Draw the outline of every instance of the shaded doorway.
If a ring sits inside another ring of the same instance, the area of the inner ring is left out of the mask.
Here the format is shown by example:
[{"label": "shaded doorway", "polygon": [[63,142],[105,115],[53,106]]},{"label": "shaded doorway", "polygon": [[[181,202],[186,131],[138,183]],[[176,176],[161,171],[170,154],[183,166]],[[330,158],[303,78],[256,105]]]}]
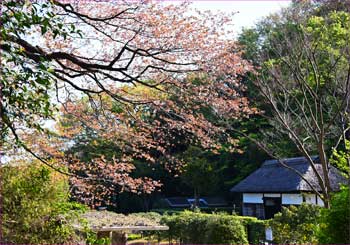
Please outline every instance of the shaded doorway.
[{"label": "shaded doorway", "polygon": [[273,216],[277,213],[281,211],[281,197],[264,197],[264,205],[265,215],[265,219],[269,219],[274,217]]}]

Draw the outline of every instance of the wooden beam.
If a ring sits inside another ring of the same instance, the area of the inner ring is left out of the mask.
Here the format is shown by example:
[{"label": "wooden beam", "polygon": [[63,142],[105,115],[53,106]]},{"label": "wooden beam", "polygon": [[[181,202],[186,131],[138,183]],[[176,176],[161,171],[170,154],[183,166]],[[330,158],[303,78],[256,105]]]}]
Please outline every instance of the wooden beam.
[{"label": "wooden beam", "polygon": [[165,230],[169,230],[169,227],[167,226],[112,226],[108,227],[92,227],[90,228],[94,231],[122,231],[126,232],[131,231],[152,231]]}]

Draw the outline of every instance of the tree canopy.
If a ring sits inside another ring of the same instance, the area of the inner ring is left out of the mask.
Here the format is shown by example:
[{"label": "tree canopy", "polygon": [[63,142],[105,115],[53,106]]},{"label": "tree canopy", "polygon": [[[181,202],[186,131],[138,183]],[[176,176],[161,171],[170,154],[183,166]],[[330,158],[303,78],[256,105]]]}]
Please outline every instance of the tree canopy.
[{"label": "tree canopy", "polygon": [[[261,21],[256,28],[244,30],[239,39],[242,44],[247,46],[245,55],[246,59],[254,59],[257,69],[257,73],[251,75],[252,82],[262,99],[258,105],[260,109],[265,111],[264,116],[268,121],[269,126],[262,134],[261,141],[253,140],[273,158],[280,159],[283,166],[287,167],[281,159],[288,156],[288,151],[306,157],[314,170],[321,190],[318,194],[328,206],[331,191],[328,174],[329,162],[333,151],[338,148],[349,151],[346,142],[349,129],[349,95],[350,85],[349,40],[350,30],[349,13],[344,11],[336,11],[332,8],[341,7],[340,10],[346,9],[346,5],[333,5],[328,2],[296,1],[292,6]],[[318,155],[322,168],[321,172],[317,171],[311,157],[313,155]],[[291,169],[294,173],[299,174],[295,169]]]},{"label": "tree canopy", "polygon": [[[163,158],[168,166],[176,167],[181,162],[173,156],[175,137],[216,152],[222,146],[221,142],[228,142],[234,150],[236,141],[222,127],[210,119],[216,116],[231,118],[240,118],[256,112],[248,106],[248,101],[242,94],[241,77],[252,68],[236,49],[236,43],[227,39],[229,32],[222,27],[232,20],[224,14],[198,13],[189,16],[187,3],[175,6],[147,1],[118,3],[94,2],[88,4],[68,3],[61,1],[7,1],[2,3],[1,30],[2,71],[1,92],[2,142],[10,148],[20,147],[47,165],[70,176],[72,183],[81,188],[85,186],[84,192],[91,199],[92,188],[100,193],[108,193],[108,188],[138,192],[142,189],[148,192],[154,190],[158,182],[145,178],[134,179],[129,174],[134,167],[133,161],[140,158],[151,164]],[[101,152],[84,160],[64,151],[71,145],[79,142],[89,135],[91,146],[99,141],[103,145],[114,145],[115,154],[106,156]],[[46,127],[47,120],[61,118],[61,128],[56,131]]]},{"label": "tree canopy", "polygon": [[[328,176],[329,163],[336,164],[342,171],[349,171],[349,57],[349,1],[293,1],[292,6],[264,19],[253,28],[243,30],[237,42],[230,38],[231,33],[224,26],[233,22],[229,15],[195,11],[190,13],[188,3],[173,5],[150,1],[101,2],[82,3],[61,1],[15,1],[7,0],[2,2],[1,29],[1,45],[2,59],[0,89],[2,99],[0,109],[1,119],[1,142],[7,155],[18,159],[27,154],[59,172],[69,176],[75,198],[93,206],[110,201],[114,193],[125,191],[140,194],[148,194],[160,188],[159,176],[166,171],[174,176],[181,174],[180,182],[188,187],[203,186],[200,174],[208,174],[214,182],[221,177],[220,187],[237,182],[268,157],[280,159],[280,163],[287,168],[282,159],[290,156],[303,155],[308,159],[316,174],[321,190],[312,189],[329,205],[331,191]],[[318,172],[311,156],[318,154],[323,170]],[[248,140],[258,145],[262,151],[256,149]],[[155,168],[160,172],[155,174],[149,170]],[[55,122],[55,126],[48,126],[51,119]],[[243,148],[253,150],[242,153]]]}]

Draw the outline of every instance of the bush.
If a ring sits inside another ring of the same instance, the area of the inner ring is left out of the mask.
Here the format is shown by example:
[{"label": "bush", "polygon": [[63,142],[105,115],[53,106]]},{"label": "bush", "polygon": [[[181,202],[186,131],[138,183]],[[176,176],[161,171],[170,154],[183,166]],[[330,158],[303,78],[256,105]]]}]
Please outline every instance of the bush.
[{"label": "bush", "polygon": [[265,234],[266,222],[262,220],[254,219],[256,220],[252,220],[246,224],[248,237],[248,240],[250,244],[261,244],[264,240],[265,242]]},{"label": "bush", "polygon": [[265,235],[266,221],[262,220],[258,220],[257,218],[248,216],[238,216],[234,215],[233,217],[237,219],[244,225],[246,233],[248,238],[249,244],[259,244],[265,241]]},{"label": "bush", "polygon": [[273,233],[273,237],[274,243],[281,244],[294,244],[317,243],[317,235],[318,223],[320,215],[320,207],[303,203],[302,205],[298,206],[283,207],[281,213],[276,214],[270,223]]},{"label": "bush", "polygon": [[239,220],[240,219],[235,219],[227,215],[211,215],[210,220],[207,225],[207,243],[222,244],[244,244],[248,243],[246,232],[244,227]]},{"label": "bush", "polygon": [[44,243],[48,244],[73,242],[77,242],[78,237],[75,235],[75,231],[71,224],[72,219],[76,217],[76,215],[84,210],[84,206],[76,203],[68,202],[68,183],[62,176],[42,166],[34,164],[14,167],[8,166],[1,166],[0,173],[2,177],[2,185],[1,194],[3,211],[2,222],[2,242],[6,243],[25,244],[40,244]]},{"label": "bush", "polygon": [[163,215],[161,222],[164,224],[169,226],[169,232],[168,234],[170,239],[178,239],[181,243],[204,244],[246,244],[248,243],[246,231],[242,221],[238,216],[225,214],[221,213],[213,214],[196,213],[196,212],[185,211],[176,215]]},{"label": "bush", "polygon": [[[201,207],[197,209],[199,209],[201,213],[210,213],[208,214],[215,213],[219,213],[217,212],[231,214],[234,212],[234,208],[232,207]],[[154,208],[150,211],[153,212],[155,212],[161,214],[171,214],[180,213],[187,210],[192,211],[194,211],[187,208]]]},{"label": "bush", "polygon": [[319,239],[320,243],[325,244],[350,244],[350,206],[349,187],[343,187],[341,191],[333,196],[331,202],[331,208],[323,210],[320,221],[321,222],[319,235]]}]

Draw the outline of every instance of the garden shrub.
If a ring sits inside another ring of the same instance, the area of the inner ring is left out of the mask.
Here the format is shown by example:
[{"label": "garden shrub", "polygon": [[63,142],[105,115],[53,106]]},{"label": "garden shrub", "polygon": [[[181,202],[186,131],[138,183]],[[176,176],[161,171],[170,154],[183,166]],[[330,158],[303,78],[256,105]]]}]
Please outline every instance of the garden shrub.
[{"label": "garden shrub", "polygon": [[331,200],[331,208],[323,210],[321,214],[320,222],[319,241],[322,244],[350,244],[350,206],[349,187],[343,187],[340,192],[334,195]]},{"label": "garden shrub", "polygon": [[84,211],[85,207],[76,203],[68,202],[68,184],[65,178],[45,167],[33,163],[28,165],[18,166],[4,166],[0,167],[0,172],[2,184],[1,189],[2,209],[2,238],[1,242],[5,243],[24,244],[55,244],[71,242],[77,243],[79,240],[72,225],[72,220],[76,218],[78,214]]},{"label": "garden shrub", "polygon": [[256,217],[244,216],[239,216],[233,215],[235,216],[230,216],[238,220],[244,225],[246,233],[248,237],[249,244],[258,244],[265,240],[265,233],[266,221],[262,220],[258,220]]},{"label": "garden shrub", "polygon": [[265,234],[266,222],[262,220],[255,219],[255,220],[253,219],[246,224],[248,237],[248,240],[250,244],[261,244],[265,239]]},{"label": "garden shrub", "polygon": [[205,244],[248,244],[247,235],[243,223],[237,216],[220,213],[214,214],[208,214],[185,211],[176,215],[164,215],[162,218],[162,223],[169,226],[169,233],[170,239],[176,239],[180,241],[180,243]]},{"label": "garden shrub", "polygon": [[[208,214],[215,213],[219,213],[217,212],[231,214],[234,212],[234,208],[232,207],[200,207],[199,209],[201,213],[210,213]],[[189,210],[189,208],[154,208],[150,211],[155,212],[161,214],[166,214],[164,213],[171,214],[180,213],[186,210]],[[191,211],[193,211],[192,209]]]},{"label": "garden shrub", "polygon": [[281,244],[293,244],[318,243],[317,234],[318,224],[320,216],[320,207],[313,205],[303,203],[302,205],[298,206],[283,207],[281,213],[276,214],[270,223],[273,233],[273,239],[274,243]]},{"label": "garden shrub", "polygon": [[239,219],[233,218],[228,215],[222,215],[214,214],[209,216],[209,221],[206,228],[207,228],[206,235],[207,243],[222,244],[244,244],[248,243],[247,237],[244,226],[242,224]]},{"label": "garden shrub", "polygon": [[85,244],[90,245],[102,245],[111,244],[111,239],[108,237],[99,237],[97,233],[98,232],[93,231],[89,229],[85,229],[84,232],[83,237],[84,235]]}]

